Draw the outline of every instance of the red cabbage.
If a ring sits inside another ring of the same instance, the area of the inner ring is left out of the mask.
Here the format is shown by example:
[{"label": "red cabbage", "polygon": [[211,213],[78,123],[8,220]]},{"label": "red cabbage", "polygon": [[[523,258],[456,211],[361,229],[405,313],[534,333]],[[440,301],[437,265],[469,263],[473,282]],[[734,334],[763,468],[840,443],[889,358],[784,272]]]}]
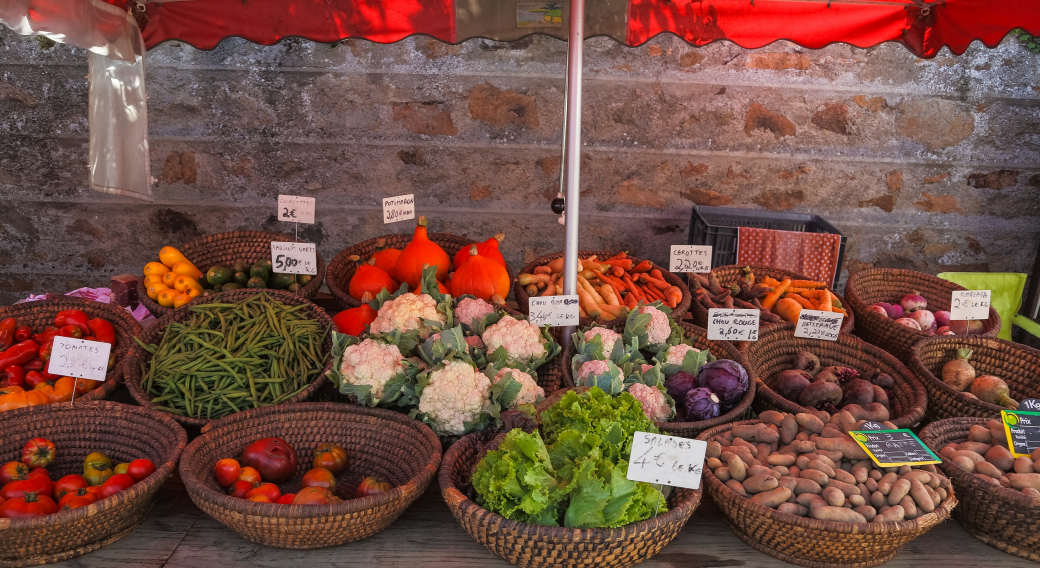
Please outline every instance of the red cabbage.
[{"label": "red cabbage", "polygon": [[688,391],[683,399],[684,415],[687,421],[702,421],[711,419],[719,416],[720,412],[719,397],[708,388],[695,388]]},{"label": "red cabbage", "polygon": [[738,404],[748,389],[749,383],[748,375],[742,366],[732,360],[720,359],[702,366],[698,375],[698,383],[700,387],[708,388],[718,396],[723,410],[727,410]]},{"label": "red cabbage", "polygon": [[687,392],[697,387],[697,378],[688,373],[681,371],[667,378],[665,382],[665,387],[669,395],[676,401],[682,401]]}]

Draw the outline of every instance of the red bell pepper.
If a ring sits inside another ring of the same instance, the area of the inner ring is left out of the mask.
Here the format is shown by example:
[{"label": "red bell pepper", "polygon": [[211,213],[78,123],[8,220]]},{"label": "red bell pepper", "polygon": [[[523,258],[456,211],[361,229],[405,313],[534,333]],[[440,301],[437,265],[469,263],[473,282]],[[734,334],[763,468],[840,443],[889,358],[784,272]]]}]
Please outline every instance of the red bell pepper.
[{"label": "red bell pepper", "polygon": [[37,357],[39,353],[40,348],[38,344],[32,340],[27,340],[14,345],[0,354],[0,369],[5,369],[9,366],[14,365],[22,365]]},{"label": "red bell pepper", "polygon": [[34,334],[32,338],[38,345],[43,345],[51,341],[54,336],[57,332],[57,328],[52,327],[48,327],[42,332],[38,334]]},{"label": "red bell pepper", "polygon": [[35,389],[36,385],[46,382],[45,378],[39,372],[31,371],[26,374],[24,378],[25,382],[25,386],[32,389]]},{"label": "red bell pepper", "polygon": [[40,347],[38,352],[38,356],[46,365],[49,361],[53,345],[53,340]]},{"label": "red bell pepper", "polygon": [[[56,336],[75,338],[79,339],[83,337],[84,333],[82,329],[76,325],[70,324],[58,329],[55,335]],[[88,335],[89,333],[89,327],[88,329]]]},{"label": "red bell pepper", "polygon": [[43,360],[38,358],[35,358],[22,365],[21,366],[24,371],[40,371],[44,368],[45,364]]},{"label": "red bell pepper", "polygon": [[75,309],[60,311],[55,317],[54,323],[55,327],[62,328],[69,325],[74,325],[80,328],[81,333],[80,337],[91,334],[88,323],[90,318],[85,312]]},{"label": "red bell pepper", "polygon": [[17,365],[10,365],[4,369],[6,385],[4,386],[24,386],[24,382],[25,372],[23,368]]},{"label": "red bell pepper", "polygon": [[110,344],[115,344],[116,336],[114,328],[110,322],[102,318],[92,318],[88,323],[91,333],[95,338],[96,341],[102,342]]},{"label": "red bell pepper", "polygon": [[0,321],[0,351],[5,350],[12,346],[15,342],[15,335],[17,328],[17,319],[12,317],[13,318],[7,318]]},{"label": "red bell pepper", "polygon": [[18,326],[15,330],[14,336],[16,341],[19,342],[24,341],[30,339],[33,335],[31,327],[25,325],[21,326]]}]

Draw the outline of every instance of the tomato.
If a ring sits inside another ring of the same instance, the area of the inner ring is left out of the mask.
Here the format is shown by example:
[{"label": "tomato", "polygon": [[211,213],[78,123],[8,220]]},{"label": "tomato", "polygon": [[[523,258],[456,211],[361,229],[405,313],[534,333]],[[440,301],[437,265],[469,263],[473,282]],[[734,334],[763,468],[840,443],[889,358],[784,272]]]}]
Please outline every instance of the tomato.
[{"label": "tomato", "polygon": [[45,495],[39,495],[30,492],[23,497],[7,500],[2,504],[0,504],[0,518],[26,518],[39,516],[52,513],[58,510],[56,503],[49,497]]},{"label": "tomato", "polygon": [[101,485],[115,474],[111,467],[102,470],[91,467],[85,467],[83,475],[91,486],[99,486]]},{"label": "tomato", "polygon": [[76,474],[72,474],[63,477],[54,483],[52,493],[54,499],[59,501],[68,493],[75,493],[81,489],[85,489],[89,485],[87,481],[83,476]]},{"label": "tomato", "polygon": [[330,471],[334,476],[338,476],[346,470],[348,463],[346,451],[342,448],[332,443],[323,443],[318,445],[314,451],[314,455],[312,465],[313,468],[324,468]]},{"label": "tomato", "polygon": [[0,469],[0,486],[1,486],[11,481],[26,479],[28,477],[30,470],[28,466],[18,461],[12,461],[4,464]]},{"label": "tomato", "polygon": [[380,494],[391,490],[392,488],[389,483],[381,480],[379,478],[370,476],[365,478],[358,487],[356,494],[358,498]]},{"label": "tomato", "polygon": [[32,439],[27,442],[23,449],[21,457],[21,462],[31,467],[46,467],[52,463],[56,456],[56,448],[54,443],[44,438],[37,437]]},{"label": "tomato", "polygon": [[7,500],[21,498],[27,493],[35,493],[43,495],[51,495],[53,487],[50,480],[41,476],[35,476],[22,480],[13,481],[6,484],[0,489],[0,498]]},{"label": "tomato", "polygon": [[152,461],[147,459],[137,459],[130,462],[128,468],[127,472],[137,483],[148,477],[156,471],[156,467]]},{"label": "tomato", "polygon": [[50,480],[49,472],[44,468],[38,467],[30,470],[29,474],[27,478],[41,477]]},{"label": "tomato", "polygon": [[282,495],[280,490],[274,483],[263,483],[246,493],[245,498],[248,499],[255,495],[266,495],[272,504]]},{"label": "tomato", "polygon": [[74,496],[67,500],[63,500],[63,504],[59,506],[59,510],[69,510],[91,505],[95,502],[85,497]]},{"label": "tomato", "polygon": [[242,468],[237,460],[228,458],[219,460],[215,465],[214,472],[219,485],[223,487],[228,487],[241,477]]},{"label": "tomato", "polygon": [[266,481],[277,483],[286,481],[292,477],[297,468],[297,457],[292,447],[284,440],[280,438],[265,438],[256,441],[245,448],[239,460],[242,465],[255,468]]},{"label": "tomato", "polygon": [[242,467],[238,476],[237,480],[247,481],[255,486],[263,482],[263,480],[259,472],[255,468],[249,467]]},{"label": "tomato", "polygon": [[106,498],[111,496],[132,486],[135,482],[133,478],[126,474],[115,474],[105,481],[102,486],[101,497]]},{"label": "tomato", "polygon": [[235,481],[229,488],[229,495],[240,498],[244,498],[247,493],[252,490],[255,486],[253,483],[239,479]]},{"label": "tomato", "polygon": [[58,507],[62,508],[65,503],[74,498],[86,498],[92,503],[98,500],[98,495],[90,490],[89,486],[88,488],[82,488],[75,491],[66,493],[57,503]]},{"label": "tomato", "polygon": [[129,466],[129,462],[123,462],[125,463],[120,463],[116,465],[113,469],[114,474],[126,474]]},{"label": "tomato", "polygon": [[335,500],[335,496],[325,488],[319,487],[305,487],[299,491],[293,501],[292,505],[323,505],[331,503]]},{"label": "tomato", "polygon": [[87,491],[95,496],[95,500],[100,500],[101,498],[102,488],[101,484],[96,486],[91,486],[87,488]]},{"label": "tomato", "polygon": [[322,487],[327,489],[331,492],[335,492],[335,477],[328,469],[322,468],[315,468],[306,472],[302,479],[302,487]]},{"label": "tomato", "polygon": [[265,503],[275,503],[270,498],[270,497],[265,494],[254,494],[245,498],[251,501]]},{"label": "tomato", "polygon": [[276,503],[279,504],[292,504],[296,495],[294,492],[289,494],[285,494],[279,497]]}]

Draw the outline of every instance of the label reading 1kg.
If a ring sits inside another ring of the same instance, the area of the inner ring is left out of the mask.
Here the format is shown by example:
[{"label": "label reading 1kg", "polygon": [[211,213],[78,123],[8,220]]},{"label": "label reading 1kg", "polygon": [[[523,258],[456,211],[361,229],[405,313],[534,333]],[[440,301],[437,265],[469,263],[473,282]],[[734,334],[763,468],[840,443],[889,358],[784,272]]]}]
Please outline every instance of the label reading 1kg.
[{"label": "label reading 1kg", "polygon": [[317,275],[316,246],[312,243],[286,242],[271,242],[271,259],[273,267],[273,271],[277,273],[296,274]]},{"label": "label reading 1kg", "polygon": [[286,195],[278,195],[278,210],[277,217],[279,221],[314,224],[315,198]]},{"label": "label reading 1kg", "polygon": [[383,199],[383,218],[384,224],[413,219],[415,218],[415,209],[414,194],[407,194]]},{"label": "label reading 1kg", "polygon": [[711,271],[712,255],[712,246],[683,245],[671,245],[670,250],[670,271],[674,273],[707,273]]},{"label": "label reading 1kg", "polygon": [[991,295],[991,291],[987,290],[956,290],[952,292],[950,315],[950,320],[983,320],[988,319],[990,306]]},{"label": "label reading 1kg", "polygon": [[758,341],[760,311],[756,309],[708,309],[708,340],[739,341]]}]

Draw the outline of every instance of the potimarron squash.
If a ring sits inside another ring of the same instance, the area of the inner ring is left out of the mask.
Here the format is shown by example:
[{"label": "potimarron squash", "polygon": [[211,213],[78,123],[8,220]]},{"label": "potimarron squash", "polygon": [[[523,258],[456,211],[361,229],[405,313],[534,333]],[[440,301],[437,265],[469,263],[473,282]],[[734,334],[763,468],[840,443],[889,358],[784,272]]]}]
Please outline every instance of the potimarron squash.
[{"label": "potimarron squash", "polygon": [[399,284],[383,270],[375,266],[375,261],[371,260],[367,263],[361,263],[359,256],[353,255],[347,259],[358,263],[356,270],[349,283],[348,291],[351,296],[360,301],[366,292],[374,296],[378,295],[384,288],[391,292],[395,292]]},{"label": "potimarron squash", "polygon": [[375,266],[383,270],[395,280],[398,280],[397,267],[398,260],[401,254],[401,250],[388,247],[385,239],[379,238],[376,243],[377,250],[371,257],[375,262]]},{"label": "potimarron squash", "polygon": [[[504,234],[500,233],[476,245],[479,255],[489,259],[505,267],[506,262],[499,249],[499,245],[505,238]],[[457,269],[470,259],[469,251],[469,247],[462,247],[454,257],[454,266]]]},{"label": "potimarron squash", "polygon": [[490,259],[478,254],[478,245],[473,245],[468,248],[470,257],[467,261],[457,268],[451,281],[453,295],[457,297],[466,294],[470,294],[489,302],[494,294],[504,298],[509,294],[510,280],[505,267]]},{"label": "potimarron squash", "polygon": [[426,216],[420,216],[411,242],[402,250],[397,262],[397,271],[399,279],[408,284],[410,290],[415,291],[419,289],[422,273],[423,265],[437,266],[436,277],[437,281],[443,281],[448,273],[450,266],[450,259],[447,253],[436,243],[430,240],[427,235],[427,220]]}]

